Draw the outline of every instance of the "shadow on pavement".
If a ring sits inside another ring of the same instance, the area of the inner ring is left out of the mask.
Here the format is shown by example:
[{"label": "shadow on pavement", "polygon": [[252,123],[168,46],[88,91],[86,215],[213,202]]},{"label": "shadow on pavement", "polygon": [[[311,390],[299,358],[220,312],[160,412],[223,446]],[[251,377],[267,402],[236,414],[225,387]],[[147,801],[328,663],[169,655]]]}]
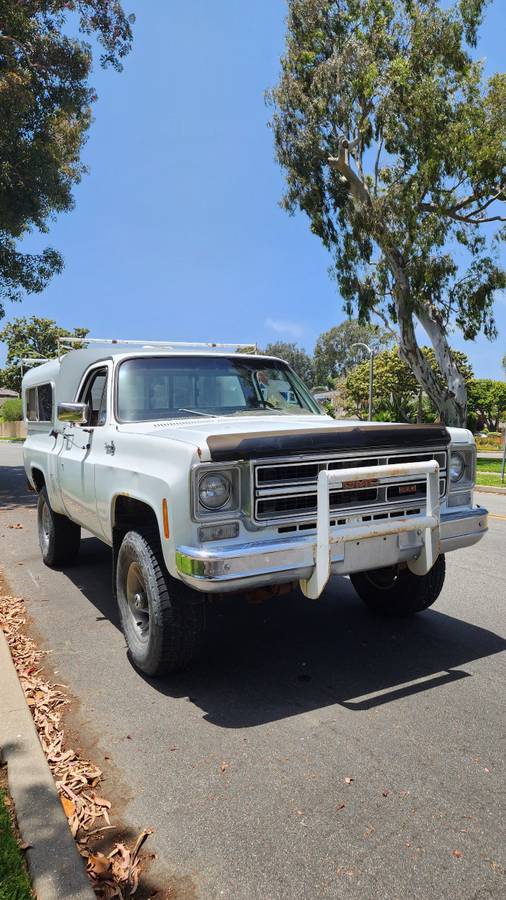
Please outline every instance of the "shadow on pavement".
[{"label": "shadow on pavement", "polygon": [[[385,620],[372,616],[359,601],[348,578],[335,577],[320,602],[307,600],[298,591],[258,605],[250,605],[236,595],[213,601],[209,607],[207,640],[202,655],[190,671],[158,680],[144,678],[157,691],[169,697],[187,697],[204,711],[208,721],[225,728],[238,728],[258,725],[337,703],[354,712],[367,709],[471,676],[459,667],[506,649],[506,641],[492,632],[432,609],[407,620]],[[65,572],[102,615],[119,627],[116,606],[110,592],[110,550],[93,538],[83,539],[81,564]]]},{"label": "shadow on pavement", "polygon": [[35,507],[37,504],[37,494],[27,491],[27,482],[25,470],[23,466],[0,466],[0,509],[12,509],[29,506]]}]

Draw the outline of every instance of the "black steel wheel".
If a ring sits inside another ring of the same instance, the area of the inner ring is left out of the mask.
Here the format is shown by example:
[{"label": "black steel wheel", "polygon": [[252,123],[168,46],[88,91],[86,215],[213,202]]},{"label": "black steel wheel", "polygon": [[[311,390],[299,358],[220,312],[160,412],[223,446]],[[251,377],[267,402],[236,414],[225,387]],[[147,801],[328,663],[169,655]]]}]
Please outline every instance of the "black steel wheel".
[{"label": "black steel wheel", "polygon": [[164,564],[158,536],[129,531],[124,537],[118,552],[116,571],[117,598],[122,626],[131,659],[140,670],[149,675],[156,676],[186,668],[198,653],[205,630],[205,595],[193,590],[169,575]]},{"label": "black steel wheel", "polygon": [[407,616],[423,611],[435,603],[443,587],[445,576],[445,556],[440,555],[431,570],[425,575],[419,576],[411,572],[408,568],[390,567],[350,575],[350,579],[356,591],[365,604],[375,613],[386,616]]},{"label": "black steel wheel", "polygon": [[39,543],[43,560],[48,567],[56,567],[74,562],[79,552],[81,533],[80,526],[71,521],[68,517],[54,512],[51,507],[46,489],[44,486],[39,493],[37,510],[38,518],[38,531]]}]

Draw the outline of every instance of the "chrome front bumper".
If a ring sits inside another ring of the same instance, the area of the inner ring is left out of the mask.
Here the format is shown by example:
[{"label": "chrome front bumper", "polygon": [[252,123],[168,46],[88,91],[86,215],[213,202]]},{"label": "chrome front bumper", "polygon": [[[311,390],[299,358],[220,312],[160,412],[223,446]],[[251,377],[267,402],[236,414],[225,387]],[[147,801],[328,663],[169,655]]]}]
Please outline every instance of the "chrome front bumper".
[{"label": "chrome front bumper", "polygon": [[[191,547],[178,546],[176,556],[177,569],[182,580],[195,589],[206,592],[229,592],[245,590],[283,582],[308,581],[315,572],[318,552],[317,534],[305,534],[288,538],[246,543]],[[342,575],[418,560],[424,551],[426,536],[424,527],[412,529],[414,517],[391,519],[386,525],[394,526],[395,532],[378,534],[379,528],[358,526],[355,532],[345,526],[330,529],[329,552],[329,573]],[[479,508],[445,511],[439,516],[435,544],[438,552],[443,553],[469,546],[479,541],[487,529],[487,510]]]}]

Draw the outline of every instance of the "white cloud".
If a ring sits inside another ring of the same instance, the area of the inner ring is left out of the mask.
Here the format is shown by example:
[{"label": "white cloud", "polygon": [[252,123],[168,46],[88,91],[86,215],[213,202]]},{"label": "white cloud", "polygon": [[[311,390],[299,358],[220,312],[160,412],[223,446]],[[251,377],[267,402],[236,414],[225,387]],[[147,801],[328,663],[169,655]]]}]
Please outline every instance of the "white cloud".
[{"label": "white cloud", "polygon": [[273,331],[280,335],[287,336],[294,338],[300,338],[304,332],[303,326],[299,323],[286,320],[267,318],[265,321],[265,325]]}]

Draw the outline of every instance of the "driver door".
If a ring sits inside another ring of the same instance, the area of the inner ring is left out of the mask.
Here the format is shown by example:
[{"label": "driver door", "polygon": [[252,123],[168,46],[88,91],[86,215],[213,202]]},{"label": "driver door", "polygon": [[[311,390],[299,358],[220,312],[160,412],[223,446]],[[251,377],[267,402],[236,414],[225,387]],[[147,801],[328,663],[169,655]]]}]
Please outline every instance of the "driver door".
[{"label": "driver door", "polygon": [[110,398],[111,364],[101,363],[89,369],[78,393],[77,402],[87,403],[89,407],[89,417],[86,426],[66,425],[63,434],[63,439],[59,462],[59,478],[63,503],[69,517],[96,534],[101,532],[96,505],[95,478],[95,466],[104,453],[104,441],[100,439],[100,430],[108,424]]}]

